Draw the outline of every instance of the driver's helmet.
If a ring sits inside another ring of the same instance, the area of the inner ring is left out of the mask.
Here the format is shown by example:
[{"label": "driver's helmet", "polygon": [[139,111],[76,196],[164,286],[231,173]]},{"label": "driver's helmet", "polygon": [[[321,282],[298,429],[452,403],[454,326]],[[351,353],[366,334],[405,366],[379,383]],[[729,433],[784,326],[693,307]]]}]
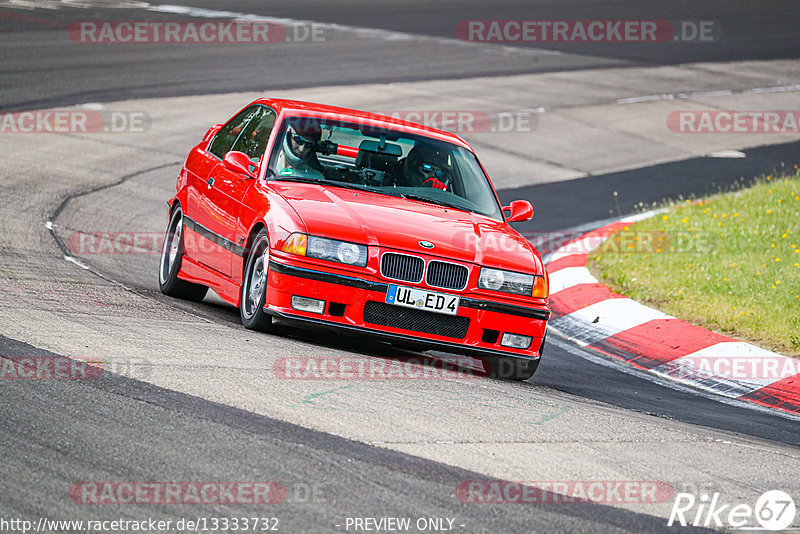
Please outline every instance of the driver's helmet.
[{"label": "driver's helmet", "polygon": [[408,153],[407,158],[406,173],[415,178],[417,182],[423,183],[427,180],[432,179],[442,182],[449,180],[450,174],[449,151],[439,148],[427,143],[418,143]]},{"label": "driver's helmet", "polygon": [[308,162],[313,156],[320,142],[322,133],[319,125],[314,121],[301,121],[294,121],[288,125],[286,134],[283,141],[283,147],[287,162],[293,166]]}]

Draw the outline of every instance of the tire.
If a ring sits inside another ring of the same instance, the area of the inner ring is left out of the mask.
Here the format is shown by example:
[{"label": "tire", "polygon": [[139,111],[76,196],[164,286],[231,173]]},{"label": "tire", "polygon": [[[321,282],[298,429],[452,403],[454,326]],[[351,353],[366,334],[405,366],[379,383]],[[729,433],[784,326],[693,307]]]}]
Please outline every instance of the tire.
[{"label": "tire", "polygon": [[493,357],[491,358],[482,358],[487,376],[503,380],[520,381],[524,381],[530,379],[535,373],[538,368],[540,359],[533,359],[529,360],[510,357]]},{"label": "tire", "polygon": [[484,364],[485,371],[489,377],[507,380],[520,381],[524,381],[530,379],[536,372],[540,363],[546,339],[546,332],[540,345],[539,358],[533,359],[525,359],[509,357],[481,358]]},{"label": "tire", "polygon": [[265,332],[274,332],[275,328],[270,315],[265,312],[263,307],[266,299],[266,287],[269,265],[269,242],[266,231],[262,229],[256,235],[248,253],[240,294],[240,314],[242,323],[247,329]]},{"label": "tire", "polygon": [[182,211],[178,206],[173,212],[166,232],[159,264],[159,288],[163,294],[174,297],[196,302],[202,301],[209,289],[205,286],[178,279],[178,273],[181,267],[184,254],[184,239]]}]

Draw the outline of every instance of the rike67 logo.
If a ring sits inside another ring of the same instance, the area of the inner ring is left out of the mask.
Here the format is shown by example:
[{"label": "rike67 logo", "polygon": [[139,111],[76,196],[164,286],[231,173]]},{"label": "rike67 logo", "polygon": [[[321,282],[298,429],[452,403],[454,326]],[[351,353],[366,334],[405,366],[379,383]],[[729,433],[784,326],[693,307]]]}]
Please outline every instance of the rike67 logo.
[{"label": "rike67 logo", "polygon": [[675,523],[684,526],[719,528],[729,528],[745,530],[762,529],[769,531],[779,531],[792,527],[796,513],[796,508],[792,497],[780,490],[770,490],[760,496],[754,506],[744,503],[732,504],[723,502],[719,493],[704,494],[698,499],[692,493],[677,493],[667,524],[671,526]]}]

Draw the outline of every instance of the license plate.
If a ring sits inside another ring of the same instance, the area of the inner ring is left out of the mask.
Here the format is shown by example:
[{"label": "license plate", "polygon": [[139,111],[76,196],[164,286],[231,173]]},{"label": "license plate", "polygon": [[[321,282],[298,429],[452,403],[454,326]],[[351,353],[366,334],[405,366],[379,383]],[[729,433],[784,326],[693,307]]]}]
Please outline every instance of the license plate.
[{"label": "license plate", "polygon": [[388,290],[385,302],[389,304],[450,315],[456,315],[458,310],[460,299],[458,296],[390,284]]}]

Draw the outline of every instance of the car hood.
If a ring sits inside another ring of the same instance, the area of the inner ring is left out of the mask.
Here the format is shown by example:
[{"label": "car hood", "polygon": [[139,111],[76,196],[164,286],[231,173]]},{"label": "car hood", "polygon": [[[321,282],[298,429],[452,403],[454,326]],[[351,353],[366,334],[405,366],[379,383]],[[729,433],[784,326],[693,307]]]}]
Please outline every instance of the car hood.
[{"label": "car hood", "polygon": [[[341,188],[291,182],[283,183],[271,182],[273,189],[286,199],[302,220],[309,234],[419,254],[427,254],[464,262],[517,271],[544,274],[541,258],[532,245],[505,223],[477,214],[418,201],[374,193]],[[427,241],[435,246],[431,249],[423,248],[419,241]]]}]

